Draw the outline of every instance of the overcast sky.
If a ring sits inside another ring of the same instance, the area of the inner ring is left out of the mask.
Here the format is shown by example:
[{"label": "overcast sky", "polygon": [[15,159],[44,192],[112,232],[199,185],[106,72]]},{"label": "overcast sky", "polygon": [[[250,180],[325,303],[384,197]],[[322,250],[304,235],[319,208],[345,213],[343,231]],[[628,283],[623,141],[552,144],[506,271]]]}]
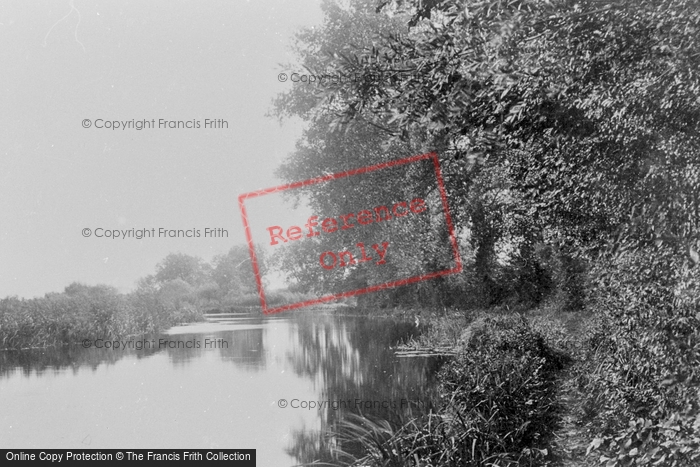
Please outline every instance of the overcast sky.
[{"label": "overcast sky", "polygon": [[[187,1],[3,1],[0,5],[0,255],[0,297],[15,295],[27,298],[62,289],[72,282],[114,285],[124,292],[132,289],[137,279],[153,272],[157,263],[173,251],[209,259],[245,241],[237,203],[238,194],[279,184],[272,172],[293,148],[301,129],[297,122],[282,125],[267,116],[273,97],[291,85],[279,82],[278,73],[289,70],[279,64],[293,61],[289,46],[293,33],[301,27],[322,22],[319,0]],[[191,229],[199,230],[200,238],[97,238],[108,230],[153,229]],[[108,130],[109,121],[154,121],[156,128]],[[161,120],[186,122],[200,128],[158,128]],[[204,238],[205,228],[227,229],[228,237]],[[205,119],[226,121],[229,127],[205,128]]]}]

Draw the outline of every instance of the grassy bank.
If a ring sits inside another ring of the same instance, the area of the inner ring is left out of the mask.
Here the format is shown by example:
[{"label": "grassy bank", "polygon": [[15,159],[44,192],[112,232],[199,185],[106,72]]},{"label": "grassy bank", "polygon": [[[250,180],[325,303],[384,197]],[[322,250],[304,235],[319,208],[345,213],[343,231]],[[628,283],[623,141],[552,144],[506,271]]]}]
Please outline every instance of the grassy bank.
[{"label": "grassy bank", "polygon": [[0,349],[18,349],[79,343],[83,340],[110,339],[142,334],[155,333],[174,325],[203,319],[196,305],[188,302],[169,300],[155,292],[137,292],[130,294],[120,294],[111,287],[73,284],[62,293],[50,293],[41,298],[25,299],[10,297],[0,300]]},{"label": "grassy bank", "polygon": [[439,411],[423,418],[408,420],[401,426],[390,426],[387,422],[358,419],[347,420],[344,432],[348,442],[360,439],[366,455],[359,459],[354,458],[346,463],[357,466],[469,466],[562,465],[565,455],[558,434],[562,429],[565,412],[570,409],[562,402],[562,388],[572,377],[586,346],[591,346],[595,338],[594,318],[588,313],[566,313],[554,308],[542,307],[522,313],[499,309],[466,312],[457,310],[431,311],[427,310],[393,311],[393,315],[415,320],[423,330],[421,335],[401,345],[401,349],[454,349],[456,357],[441,369],[439,376],[441,398]]},{"label": "grassy bank", "polygon": [[639,465],[696,466],[700,461],[700,387],[697,383],[697,307],[680,302],[674,308],[660,308],[657,295],[633,295],[634,289],[619,288],[606,308],[568,312],[550,304],[515,313],[503,308],[467,312],[460,310],[394,310],[393,315],[417,321],[423,331],[421,335],[401,344],[400,349],[426,350],[451,348],[457,356],[439,372],[440,409],[435,413],[394,427],[383,421],[351,419],[345,428],[347,442],[360,439],[366,455],[359,459],[352,458],[346,464],[365,467],[384,466],[585,466],[604,465],[609,467]]}]

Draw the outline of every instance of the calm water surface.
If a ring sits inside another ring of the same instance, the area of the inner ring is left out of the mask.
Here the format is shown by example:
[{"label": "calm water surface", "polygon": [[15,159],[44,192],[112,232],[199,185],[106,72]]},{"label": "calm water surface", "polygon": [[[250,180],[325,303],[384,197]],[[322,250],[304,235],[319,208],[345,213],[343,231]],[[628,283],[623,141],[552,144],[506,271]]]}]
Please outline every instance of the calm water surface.
[{"label": "calm water surface", "polygon": [[[342,431],[339,422],[351,413],[386,419],[428,410],[435,390],[435,373],[441,361],[433,358],[397,358],[390,347],[416,332],[414,324],[387,319],[332,316],[308,312],[274,318],[246,317],[175,327],[163,335],[135,339],[156,343],[151,349],[103,349],[74,347],[36,351],[0,352],[0,448],[256,448],[259,466],[285,466],[330,459],[330,452],[339,442],[328,433]],[[324,408],[302,408],[312,402],[326,401]]]}]

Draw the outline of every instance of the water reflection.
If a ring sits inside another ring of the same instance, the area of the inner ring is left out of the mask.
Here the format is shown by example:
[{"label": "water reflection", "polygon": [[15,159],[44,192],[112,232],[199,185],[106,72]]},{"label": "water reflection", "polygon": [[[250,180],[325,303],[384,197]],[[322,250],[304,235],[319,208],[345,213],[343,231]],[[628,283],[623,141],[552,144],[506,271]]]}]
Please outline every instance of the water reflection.
[{"label": "water reflection", "polygon": [[386,319],[341,317],[306,312],[274,318],[253,317],[220,319],[215,322],[177,327],[162,335],[133,338],[155,343],[149,348],[104,349],[72,347],[0,353],[0,446],[15,448],[215,448],[257,448],[259,465],[281,466],[332,460],[332,447],[352,451],[354,446],[339,446],[328,434],[340,430],[339,422],[350,413],[391,420],[428,411],[435,387],[434,374],[441,361],[422,358],[397,359],[390,347],[415,332],[415,325]]},{"label": "water reflection", "polygon": [[319,401],[331,401],[329,405],[319,413],[320,428],[315,436],[307,430],[297,430],[294,434],[294,442],[289,451],[301,462],[311,462],[317,460],[333,462],[332,447],[359,455],[356,446],[336,446],[337,439],[329,439],[327,434],[341,431],[339,423],[349,412],[375,419],[386,419],[398,423],[399,419],[428,412],[432,408],[431,401],[436,399],[434,380],[434,375],[441,361],[434,359],[398,359],[390,347],[415,332],[413,323],[398,322],[386,319],[342,318],[319,320],[310,314],[296,320],[289,332],[296,341],[290,359],[296,372],[314,382],[319,393]]}]

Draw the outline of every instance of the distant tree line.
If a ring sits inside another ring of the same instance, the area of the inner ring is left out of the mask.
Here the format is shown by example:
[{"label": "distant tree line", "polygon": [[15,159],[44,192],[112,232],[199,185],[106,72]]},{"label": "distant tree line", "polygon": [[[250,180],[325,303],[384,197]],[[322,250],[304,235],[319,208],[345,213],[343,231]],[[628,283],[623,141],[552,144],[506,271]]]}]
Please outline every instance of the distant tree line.
[{"label": "distant tree line", "polygon": [[[75,282],[67,286],[62,293],[48,293],[43,297],[28,299],[9,297],[0,300],[0,349],[17,349],[79,343],[86,340],[122,338],[128,336],[156,333],[176,324],[201,320],[204,312],[229,310],[236,306],[259,307],[257,288],[251,268],[248,246],[236,245],[225,254],[215,256],[210,264],[200,258],[180,253],[173,253],[157,264],[155,273],[139,280],[133,292],[122,294],[116,288],[105,285],[87,285]],[[264,256],[259,258],[260,267],[265,270]]]},{"label": "distant tree line", "polygon": [[[204,309],[217,308],[238,304],[254,306],[259,305],[258,291],[250,261],[250,256],[248,246],[241,244],[233,247],[226,253],[215,256],[209,263],[198,257],[180,253],[172,253],[157,264],[155,273],[138,280],[137,290],[145,290],[158,291],[167,302],[188,301]],[[263,251],[257,254],[262,275],[267,269]]]}]

